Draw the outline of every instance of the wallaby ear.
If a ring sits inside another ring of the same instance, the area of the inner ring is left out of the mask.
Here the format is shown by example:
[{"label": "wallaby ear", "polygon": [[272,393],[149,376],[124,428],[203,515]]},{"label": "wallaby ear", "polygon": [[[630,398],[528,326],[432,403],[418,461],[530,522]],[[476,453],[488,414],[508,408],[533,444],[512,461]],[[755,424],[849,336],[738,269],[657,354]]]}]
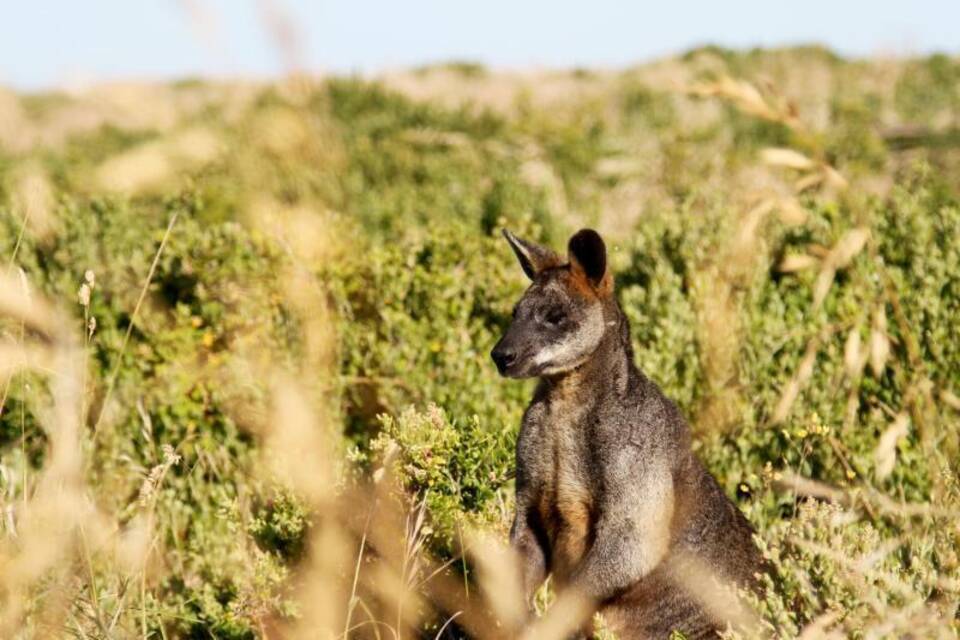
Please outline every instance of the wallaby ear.
[{"label": "wallaby ear", "polygon": [[532,281],[541,270],[560,265],[560,260],[554,252],[548,248],[518,238],[507,229],[503,229],[503,235],[513,250],[523,270]]},{"label": "wallaby ear", "polygon": [[572,236],[568,245],[568,258],[573,272],[582,275],[595,289],[605,293],[612,281],[607,272],[606,247],[600,235],[592,229],[582,229]]}]

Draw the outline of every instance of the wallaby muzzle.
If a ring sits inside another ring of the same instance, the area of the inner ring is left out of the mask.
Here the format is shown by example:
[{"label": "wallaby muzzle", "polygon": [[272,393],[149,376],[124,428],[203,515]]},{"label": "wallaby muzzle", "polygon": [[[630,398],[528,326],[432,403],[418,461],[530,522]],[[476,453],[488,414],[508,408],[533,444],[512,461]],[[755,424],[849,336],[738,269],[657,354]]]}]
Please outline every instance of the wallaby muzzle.
[{"label": "wallaby muzzle", "polygon": [[507,339],[509,336],[509,332],[497,343],[491,352],[491,356],[501,376],[508,376],[512,373],[511,368],[517,363],[518,357],[518,352],[510,343]]}]

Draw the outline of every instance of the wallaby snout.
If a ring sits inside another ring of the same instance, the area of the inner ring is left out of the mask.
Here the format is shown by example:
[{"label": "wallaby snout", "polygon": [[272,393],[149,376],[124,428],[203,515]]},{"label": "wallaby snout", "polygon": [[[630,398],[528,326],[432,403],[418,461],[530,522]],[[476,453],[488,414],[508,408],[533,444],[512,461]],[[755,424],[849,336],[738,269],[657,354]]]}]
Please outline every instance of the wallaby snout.
[{"label": "wallaby snout", "polygon": [[491,352],[491,356],[501,376],[507,376],[511,366],[517,362],[517,352],[507,345],[504,345],[504,340],[500,340]]}]

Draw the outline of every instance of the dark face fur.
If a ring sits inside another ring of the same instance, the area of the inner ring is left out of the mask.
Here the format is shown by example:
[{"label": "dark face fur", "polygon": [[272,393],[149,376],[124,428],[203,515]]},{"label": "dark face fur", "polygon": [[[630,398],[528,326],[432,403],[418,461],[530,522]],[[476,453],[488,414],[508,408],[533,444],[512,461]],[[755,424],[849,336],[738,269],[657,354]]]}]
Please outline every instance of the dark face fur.
[{"label": "dark face fur", "polygon": [[606,253],[602,238],[592,230],[582,230],[570,239],[568,262],[564,262],[550,250],[519,239],[506,231],[505,235],[525,272],[533,282],[516,306],[511,325],[490,354],[502,376],[517,378],[559,374],[573,369],[586,361],[599,345],[606,329],[604,307],[613,286],[606,269]]}]

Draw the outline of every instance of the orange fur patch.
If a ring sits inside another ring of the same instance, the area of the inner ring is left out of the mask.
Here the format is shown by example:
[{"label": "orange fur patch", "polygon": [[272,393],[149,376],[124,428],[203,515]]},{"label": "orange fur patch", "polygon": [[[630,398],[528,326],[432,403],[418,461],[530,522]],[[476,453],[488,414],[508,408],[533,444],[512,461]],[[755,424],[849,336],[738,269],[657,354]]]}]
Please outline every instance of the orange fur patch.
[{"label": "orange fur patch", "polygon": [[570,265],[570,272],[569,285],[572,291],[583,297],[590,298],[598,298],[603,299],[613,294],[613,279],[612,275],[608,270],[600,282],[597,286],[592,285],[587,277],[582,270],[575,263]]},{"label": "orange fur patch", "polygon": [[569,484],[558,478],[553,492],[545,492],[539,506],[540,515],[548,537],[551,542],[551,562],[555,576],[562,582],[575,568],[581,561],[589,549],[594,517],[591,497],[577,484]]}]

